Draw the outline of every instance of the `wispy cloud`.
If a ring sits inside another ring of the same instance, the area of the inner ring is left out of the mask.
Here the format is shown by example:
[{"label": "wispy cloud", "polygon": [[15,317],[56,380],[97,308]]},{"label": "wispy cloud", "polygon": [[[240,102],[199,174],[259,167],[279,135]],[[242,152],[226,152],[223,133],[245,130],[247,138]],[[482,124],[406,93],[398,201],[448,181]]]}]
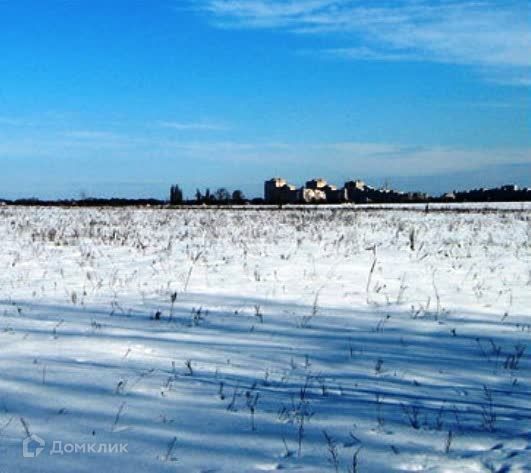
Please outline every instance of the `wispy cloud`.
[{"label": "wispy cloud", "polygon": [[63,133],[65,136],[76,139],[89,140],[101,140],[116,139],[120,137],[120,135],[116,133],[107,131],[91,130],[72,130]]},{"label": "wispy cloud", "polygon": [[19,127],[23,126],[27,126],[29,123],[28,121],[17,117],[10,117],[0,116],[0,126]]},{"label": "wispy cloud", "polygon": [[387,51],[374,49],[364,46],[360,47],[342,48],[332,48],[321,51],[321,55],[327,57],[334,57],[346,59],[357,60],[380,61],[416,61],[421,60],[419,56],[410,52]]},{"label": "wispy cloud", "polygon": [[507,73],[504,82],[524,85],[529,82],[531,66],[531,34],[527,19],[529,12],[528,2],[519,0],[498,1],[490,0],[398,0],[377,2],[345,0],[203,0],[196,3],[201,10],[209,14],[214,24],[226,28],[258,28],[279,29],[296,34],[337,34],[338,41],[345,41],[344,47],[329,49],[325,54],[359,60],[411,61],[417,60],[480,66]]},{"label": "wispy cloud", "polygon": [[255,169],[284,169],[285,165],[293,169],[302,169],[309,174],[320,174],[331,170],[345,175],[374,176],[385,174],[395,176],[429,176],[478,170],[497,165],[531,164],[531,148],[515,148],[483,149],[448,147],[409,146],[390,143],[342,142],[324,143],[213,141],[176,139],[134,135],[130,136],[96,131],[80,130],[50,134],[38,134],[19,137],[0,135],[0,161],[48,159],[87,162],[93,162],[96,158],[107,162],[131,162],[144,163],[156,155],[160,165],[166,162],[181,160],[209,166],[213,164],[240,166],[245,165]]},{"label": "wispy cloud", "polygon": [[166,121],[162,121],[158,123],[159,127],[181,131],[225,131],[229,129],[229,127],[223,124],[218,123],[206,122],[184,122]]}]

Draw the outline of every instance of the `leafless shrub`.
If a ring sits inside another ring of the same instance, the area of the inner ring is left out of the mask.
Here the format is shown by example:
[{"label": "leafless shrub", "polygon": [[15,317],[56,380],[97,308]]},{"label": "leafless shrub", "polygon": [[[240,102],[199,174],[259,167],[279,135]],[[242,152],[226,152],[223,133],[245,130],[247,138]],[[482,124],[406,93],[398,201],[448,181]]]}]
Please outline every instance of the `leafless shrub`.
[{"label": "leafless shrub", "polygon": [[294,455],[294,451],[290,450],[288,446],[287,442],[284,435],[283,434],[282,439],[283,445],[285,450],[284,457],[284,458],[288,458]]},{"label": "leafless shrub", "polygon": [[164,461],[166,462],[173,461],[177,461],[178,459],[172,455],[176,447],[177,441],[177,437],[174,437],[170,442],[166,451],[166,453],[164,457]]},{"label": "leafless shrub", "polygon": [[302,386],[299,392],[299,399],[296,403],[292,398],[290,407],[282,406],[278,415],[279,420],[295,425],[297,429],[297,434],[298,456],[301,457],[302,448],[305,432],[305,426],[313,416],[314,412],[307,398],[307,393],[310,381],[310,377],[307,377],[304,386]]},{"label": "leafless shrub", "polygon": [[64,322],[64,320],[62,318],[54,327],[52,331],[52,334],[54,339],[57,339],[57,330]]},{"label": "leafless shrub", "polygon": [[505,369],[513,370],[517,370],[519,366],[520,361],[523,356],[527,346],[521,344],[517,344],[514,348],[514,353],[507,355],[504,365]]},{"label": "leafless shrub", "polygon": [[319,308],[318,304],[318,300],[320,291],[320,288],[316,293],[313,301],[311,313],[302,317],[299,323],[299,327],[302,328],[307,328],[309,327],[311,322],[318,313]]},{"label": "leafless shrub", "polygon": [[401,403],[401,407],[407,418],[410,425],[413,429],[417,430],[421,427],[420,420],[420,410],[419,406],[415,405],[408,405]]},{"label": "leafless shrub", "polygon": [[250,413],[251,423],[251,429],[253,432],[256,430],[255,421],[255,413],[257,404],[260,396],[260,392],[255,392],[254,387],[250,390],[246,391],[246,404],[248,409]]},{"label": "leafless shrub", "polygon": [[491,432],[495,431],[495,425],[497,418],[497,416],[494,410],[494,406],[493,401],[492,392],[485,384],[483,387],[483,394],[485,402],[481,406],[482,427]]},{"label": "leafless shrub", "polygon": [[201,257],[202,256],[202,252],[200,251],[195,254],[191,255],[191,263],[185,279],[184,285],[183,292],[187,292],[188,287],[192,274],[194,268],[197,263]]},{"label": "leafless shrub", "polygon": [[410,230],[409,235],[409,243],[410,249],[411,251],[415,251],[415,229],[413,226]]},{"label": "leafless shrub", "polygon": [[206,317],[208,313],[208,311],[203,311],[203,310],[202,306],[198,308],[192,308],[191,315],[191,325],[194,326],[198,326]]},{"label": "leafless shrub", "polygon": [[31,437],[31,433],[30,429],[29,424],[24,417],[21,417],[19,418],[24,430],[25,434],[26,434],[26,438]]},{"label": "leafless shrub", "polygon": [[171,321],[173,319],[174,307],[177,297],[177,292],[173,292],[170,297],[171,304],[170,308],[170,312],[169,319]]},{"label": "leafless shrub", "polygon": [[235,407],[238,395],[239,395],[239,390],[238,392],[239,387],[237,385],[233,390],[233,392],[231,400],[228,406],[227,405],[227,410],[232,412],[236,411],[236,407]]},{"label": "leafless shrub", "polygon": [[126,404],[125,402],[122,402],[119,407],[117,412],[113,423],[111,428],[111,432],[114,432],[119,422],[124,409]]},{"label": "leafless shrub", "polygon": [[443,401],[438,411],[435,422],[435,429],[439,431],[442,430],[443,426],[443,417],[445,410],[445,401]]},{"label": "leafless shrub", "polygon": [[255,304],[254,307],[255,313],[255,317],[259,319],[260,323],[263,323],[263,315],[261,311],[261,306],[257,304]]},{"label": "leafless shrub", "polygon": [[391,315],[388,314],[379,320],[376,326],[375,331],[377,333],[382,333],[384,330],[385,325],[387,321],[391,318]]},{"label": "leafless shrub", "polygon": [[117,384],[115,391],[116,394],[123,394],[125,390],[127,384],[127,380],[120,380]]},{"label": "leafless shrub", "polygon": [[453,439],[453,432],[450,430],[449,430],[446,438],[444,451],[447,455],[449,453],[452,445]]},{"label": "leafless shrub", "polygon": [[380,393],[376,393],[375,395],[376,407],[376,412],[377,422],[379,427],[383,427],[385,423],[385,421],[382,412],[383,397]]},{"label": "leafless shrub", "polygon": [[379,375],[380,374],[381,374],[384,361],[382,358],[378,358],[375,365],[375,374]]},{"label": "leafless shrub", "polygon": [[366,288],[366,300],[369,305],[371,301],[370,296],[370,287],[372,279],[373,274],[376,267],[377,261],[376,256],[374,256],[373,262],[372,262],[369,273]]},{"label": "leafless shrub", "polygon": [[328,461],[334,469],[336,473],[338,473],[339,469],[339,453],[337,444],[335,440],[324,430],[322,432],[326,442],[326,446],[329,456]]},{"label": "leafless shrub", "polygon": [[359,454],[361,450],[360,446],[353,454],[351,463],[349,467],[348,468],[348,473],[359,473],[359,459],[358,461]]}]

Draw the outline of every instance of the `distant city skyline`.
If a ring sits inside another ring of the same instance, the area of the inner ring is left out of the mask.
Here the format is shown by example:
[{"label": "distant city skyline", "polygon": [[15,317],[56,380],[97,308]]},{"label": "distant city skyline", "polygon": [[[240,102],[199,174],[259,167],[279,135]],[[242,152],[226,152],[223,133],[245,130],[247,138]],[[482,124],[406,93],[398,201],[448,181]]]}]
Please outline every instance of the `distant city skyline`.
[{"label": "distant city skyline", "polygon": [[512,1],[397,0],[380,2],[343,0],[161,0],[150,2],[83,0],[74,2],[0,1],[0,197],[76,198],[81,195],[166,198],[170,184],[179,183],[188,197],[199,187],[241,189],[249,196],[261,196],[264,180],[279,175],[298,185],[317,176],[339,185],[351,179],[362,179],[374,186],[388,185],[401,190],[417,190],[436,195],[455,189],[498,186],[510,183],[531,186],[531,121],[530,114],[531,64],[528,2]]}]

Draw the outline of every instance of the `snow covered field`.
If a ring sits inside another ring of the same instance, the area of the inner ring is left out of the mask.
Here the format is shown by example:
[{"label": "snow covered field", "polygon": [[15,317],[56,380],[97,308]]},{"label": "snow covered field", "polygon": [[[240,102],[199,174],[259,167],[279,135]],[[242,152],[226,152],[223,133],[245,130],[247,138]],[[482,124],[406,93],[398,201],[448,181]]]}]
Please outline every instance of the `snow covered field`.
[{"label": "snow covered field", "polygon": [[416,208],[376,211],[328,208],[318,210],[246,211],[123,209],[55,209],[3,207],[0,211],[0,472],[210,472],[257,472],[277,470],[300,472],[531,472],[531,209],[516,203],[467,212],[423,212]]}]

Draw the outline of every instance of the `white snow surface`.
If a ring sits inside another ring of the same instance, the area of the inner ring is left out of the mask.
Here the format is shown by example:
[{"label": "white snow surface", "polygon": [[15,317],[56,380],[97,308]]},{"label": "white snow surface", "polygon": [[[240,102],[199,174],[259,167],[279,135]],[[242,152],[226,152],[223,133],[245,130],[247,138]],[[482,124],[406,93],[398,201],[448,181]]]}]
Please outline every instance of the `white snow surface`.
[{"label": "white snow surface", "polygon": [[[531,212],[529,206],[517,204],[451,210],[425,212],[423,206],[388,209],[353,208],[216,210],[0,208],[0,472],[257,472],[281,470],[297,472],[531,472]],[[44,439],[43,450],[34,458],[24,458],[22,446],[28,435]]]}]

